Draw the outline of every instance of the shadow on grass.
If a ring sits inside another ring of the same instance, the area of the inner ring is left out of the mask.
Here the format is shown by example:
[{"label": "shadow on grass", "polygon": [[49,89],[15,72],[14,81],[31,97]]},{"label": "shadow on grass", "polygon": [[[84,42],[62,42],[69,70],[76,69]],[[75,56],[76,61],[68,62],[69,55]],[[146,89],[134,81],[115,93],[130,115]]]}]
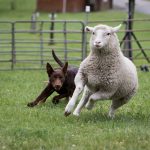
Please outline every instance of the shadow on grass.
[{"label": "shadow on grass", "polygon": [[30,109],[37,109],[37,111],[46,111],[53,114],[52,118],[54,118],[57,116],[61,121],[61,122],[65,124],[66,123],[73,124],[77,122],[80,124],[84,123],[93,124],[99,124],[104,123],[104,124],[108,123],[113,124],[113,123],[128,124],[145,124],[150,123],[150,115],[142,110],[141,111],[129,109],[129,108],[124,109],[120,109],[116,111],[116,114],[114,119],[112,119],[109,117],[108,116],[108,104],[99,105],[99,106],[90,111],[84,108],[81,113],[79,117],[73,116],[73,114],[72,114],[66,118],[64,115],[64,110],[66,106],[67,102],[67,101],[64,100],[60,102],[60,103],[56,105],[52,103],[51,99],[49,99],[44,103],[42,103],[35,107]]},{"label": "shadow on grass", "polygon": [[114,119],[110,118],[106,112],[99,111],[97,110],[98,111],[88,112],[84,112],[84,114],[82,114],[81,119],[84,121],[82,122],[89,123],[96,123],[113,122],[132,123],[137,124],[135,123],[148,124],[146,123],[150,122],[150,115],[146,114],[144,114],[141,112],[124,112],[116,113],[115,117]]}]

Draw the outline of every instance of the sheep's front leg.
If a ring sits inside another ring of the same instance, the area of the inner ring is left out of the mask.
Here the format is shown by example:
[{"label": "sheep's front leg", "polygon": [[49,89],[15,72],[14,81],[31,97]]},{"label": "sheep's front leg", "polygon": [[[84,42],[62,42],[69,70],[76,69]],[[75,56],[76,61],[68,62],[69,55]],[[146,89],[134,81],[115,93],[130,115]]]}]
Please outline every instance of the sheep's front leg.
[{"label": "sheep's front leg", "polygon": [[79,95],[82,91],[83,90],[83,86],[80,84],[81,85],[77,85],[74,92],[72,97],[67,105],[65,109],[65,111],[64,115],[67,116],[71,114],[71,112],[74,107],[76,102]]},{"label": "sheep's front leg", "polygon": [[92,109],[96,100],[106,100],[110,98],[114,93],[115,92],[107,92],[109,91],[103,92],[105,91],[101,92],[103,91],[99,91],[91,95],[86,105],[86,108],[90,110]]},{"label": "sheep's front leg", "polygon": [[73,110],[74,107],[76,102],[79,95],[82,91],[84,87],[85,83],[84,81],[81,73],[77,73],[76,77],[75,78],[75,82],[76,88],[75,89],[72,97],[69,101],[65,109],[65,111],[64,115],[66,116],[70,115],[72,110]]},{"label": "sheep's front leg", "polygon": [[81,99],[74,112],[73,111],[73,115],[78,116],[79,116],[81,110],[87,102],[91,94],[91,93],[86,86],[85,86],[82,98]]}]

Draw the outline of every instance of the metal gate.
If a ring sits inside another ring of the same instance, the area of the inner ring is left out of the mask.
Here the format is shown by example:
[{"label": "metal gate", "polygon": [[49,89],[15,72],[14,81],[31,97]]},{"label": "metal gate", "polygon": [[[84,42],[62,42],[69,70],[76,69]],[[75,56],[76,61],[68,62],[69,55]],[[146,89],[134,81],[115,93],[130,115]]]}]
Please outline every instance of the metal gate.
[{"label": "metal gate", "polygon": [[84,26],[85,28],[84,22],[80,21],[23,21],[7,22],[0,22],[0,70],[4,70],[29,69],[40,69],[45,68],[45,63],[47,62],[54,63],[54,60],[51,55],[51,50],[54,49],[59,58],[63,61],[68,61],[72,64],[76,64],[82,61],[86,54],[86,45],[85,41]]},{"label": "metal gate", "polygon": [[[118,34],[122,48],[125,55],[129,53],[132,54],[129,58],[133,60],[137,67],[145,64],[149,66],[150,58],[150,18],[145,18],[141,19],[128,20],[128,22],[123,20],[109,20],[89,21],[85,23],[81,21],[57,21],[53,20],[49,21],[20,21],[10,22],[6,21],[4,22],[0,22],[0,70],[4,70],[31,69],[44,69],[47,62],[49,62],[54,65],[56,64],[51,54],[51,50],[54,49],[58,57],[63,61],[69,61],[69,64],[72,65],[78,66],[82,60],[86,57],[89,50],[89,46],[87,46],[89,39],[90,34],[86,34],[84,31],[85,25],[87,24],[91,26],[94,26],[98,24],[106,24],[111,26],[115,26],[121,23],[123,24],[121,30]],[[134,30],[127,30],[126,26],[129,21],[134,21]],[[126,38],[126,35],[130,35],[132,38]],[[142,27],[144,23],[144,28]],[[130,46],[127,45],[130,44]]]}]

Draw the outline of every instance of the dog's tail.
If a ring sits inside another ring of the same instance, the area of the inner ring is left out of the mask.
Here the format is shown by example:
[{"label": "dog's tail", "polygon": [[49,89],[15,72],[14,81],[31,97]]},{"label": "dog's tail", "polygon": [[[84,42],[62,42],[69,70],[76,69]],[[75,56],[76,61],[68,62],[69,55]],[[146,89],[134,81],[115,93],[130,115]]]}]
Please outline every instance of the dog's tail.
[{"label": "dog's tail", "polygon": [[57,57],[53,49],[52,52],[53,57],[55,60],[60,66],[60,67],[64,67],[64,63]]}]

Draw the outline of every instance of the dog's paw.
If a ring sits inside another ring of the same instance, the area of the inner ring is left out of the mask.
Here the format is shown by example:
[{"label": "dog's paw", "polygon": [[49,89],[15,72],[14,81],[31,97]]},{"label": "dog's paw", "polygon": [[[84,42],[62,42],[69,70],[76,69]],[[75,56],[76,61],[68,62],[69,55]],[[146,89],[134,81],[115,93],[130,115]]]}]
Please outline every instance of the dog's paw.
[{"label": "dog's paw", "polygon": [[59,103],[59,100],[55,99],[54,100],[53,98],[52,103],[56,105],[57,104]]},{"label": "dog's paw", "polygon": [[26,105],[29,107],[34,107],[36,105],[32,102],[31,102]]}]

